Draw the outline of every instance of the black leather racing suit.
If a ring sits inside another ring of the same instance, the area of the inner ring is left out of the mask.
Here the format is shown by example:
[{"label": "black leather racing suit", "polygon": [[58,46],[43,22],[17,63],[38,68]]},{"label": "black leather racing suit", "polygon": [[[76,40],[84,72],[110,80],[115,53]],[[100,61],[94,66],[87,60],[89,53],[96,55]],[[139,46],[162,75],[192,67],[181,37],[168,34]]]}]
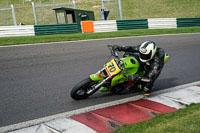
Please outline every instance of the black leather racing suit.
[{"label": "black leather racing suit", "polygon": [[[142,69],[146,71],[146,75],[143,77],[150,79],[150,82],[142,82],[143,87],[147,87],[150,91],[152,88],[155,80],[156,80],[160,73],[164,65],[164,63],[165,51],[161,48],[157,48],[157,51],[155,55],[152,59],[151,61],[144,63],[139,60],[141,66],[141,70]],[[128,52],[131,57],[131,53],[139,53],[139,49],[140,45],[136,45],[138,46],[118,46],[118,51],[121,51]]]}]

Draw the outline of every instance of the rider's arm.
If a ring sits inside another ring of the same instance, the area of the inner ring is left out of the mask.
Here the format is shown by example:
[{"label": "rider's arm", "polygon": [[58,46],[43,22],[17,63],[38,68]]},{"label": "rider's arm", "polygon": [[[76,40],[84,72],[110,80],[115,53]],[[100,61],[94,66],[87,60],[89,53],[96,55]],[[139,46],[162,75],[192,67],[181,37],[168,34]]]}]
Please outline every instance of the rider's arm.
[{"label": "rider's arm", "polygon": [[139,45],[137,46],[118,46],[118,51],[131,52],[135,52],[133,53],[138,52],[139,52]]},{"label": "rider's arm", "polygon": [[146,76],[151,79],[152,79],[159,75],[163,67],[164,63],[164,57],[165,53],[163,49],[159,48],[158,49],[156,54],[158,54],[154,57],[153,62],[151,65],[151,68],[148,72]]}]

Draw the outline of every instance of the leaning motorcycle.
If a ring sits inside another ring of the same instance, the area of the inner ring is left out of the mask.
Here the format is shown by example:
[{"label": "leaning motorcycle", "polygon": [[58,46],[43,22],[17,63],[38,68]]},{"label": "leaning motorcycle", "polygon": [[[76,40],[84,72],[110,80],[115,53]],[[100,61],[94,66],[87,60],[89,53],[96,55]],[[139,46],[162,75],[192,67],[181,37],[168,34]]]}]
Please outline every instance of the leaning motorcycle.
[{"label": "leaning motorcycle", "polygon": [[[71,91],[71,97],[76,100],[86,99],[88,97],[93,94],[100,89],[101,90],[103,90],[103,88],[108,88],[107,91],[110,92],[114,93],[118,93],[125,89],[130,88],[134,89],[135,88],[139,88],[133,86],[138,86],[137,82],[128,79],[129,75],[135,75],[135,79],[136,81],[138,77],[142,77],[146,73],[145,71],[140,69],[139,59],[139,55],[135,54],[134,56],[134,54],[130,56],[126,53],[121,59],[118,54],[118,51],[115,50],[113,45],[107,45],[110,50],[111,55],[112,59],[107,62],[103,67],[103,68],[96,73],[92,74],[87,78],[81,81],[75,85]],[[167,53],[165,53],[164,63],[165,61],[166,63],[169,57]]]}]

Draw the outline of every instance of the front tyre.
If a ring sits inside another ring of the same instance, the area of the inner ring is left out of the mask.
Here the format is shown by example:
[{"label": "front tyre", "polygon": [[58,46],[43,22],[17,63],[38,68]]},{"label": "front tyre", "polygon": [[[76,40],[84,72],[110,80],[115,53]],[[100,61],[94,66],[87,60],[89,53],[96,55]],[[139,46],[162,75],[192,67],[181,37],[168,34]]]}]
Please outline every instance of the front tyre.
[{"label": "front tyre", "polygon": [[98,90],[94,90],[94,87],[97,83],[93,81],[89,78],[83,80],[82,81],[75,85],[71,91],[71,97],[76,100],[86,99],[88,97],[97,91]]}]

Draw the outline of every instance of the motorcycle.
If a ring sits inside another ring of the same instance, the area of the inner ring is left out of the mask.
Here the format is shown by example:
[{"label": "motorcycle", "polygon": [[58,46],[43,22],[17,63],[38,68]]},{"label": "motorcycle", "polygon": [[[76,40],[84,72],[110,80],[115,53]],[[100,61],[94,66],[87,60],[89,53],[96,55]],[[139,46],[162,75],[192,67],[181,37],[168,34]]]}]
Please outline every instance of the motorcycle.
[{"label": "motorcycle", "polygon": [[[108,88],[106,91],[114,93],[119,93],[123,90],[128,88],[137,89],[140,85],[136,83],[138,82],[134,82],[134,80],[130,80],[128,79],[129,75],[135,75],[135,80],[135,81],[139,78],[137,77],[142,77],[146,73],[145,71],[140,69],[139,56],[140,55],[135,54],[129,55],[129,53],[125,53],[123,57],[121,59],[119,56],[113,45],[107,45],[110,51],[112,59],[107,62],[103,67],[103,68],[96,73],[92,74],[87,78],[81,81],[74,86],[71,91],[71,97],[76,100],[86,99],[100,89],[103,90],[104,88]],[[165,53],[164,63],[167,62],[167,61],[169,57],[167,53]]]}]

